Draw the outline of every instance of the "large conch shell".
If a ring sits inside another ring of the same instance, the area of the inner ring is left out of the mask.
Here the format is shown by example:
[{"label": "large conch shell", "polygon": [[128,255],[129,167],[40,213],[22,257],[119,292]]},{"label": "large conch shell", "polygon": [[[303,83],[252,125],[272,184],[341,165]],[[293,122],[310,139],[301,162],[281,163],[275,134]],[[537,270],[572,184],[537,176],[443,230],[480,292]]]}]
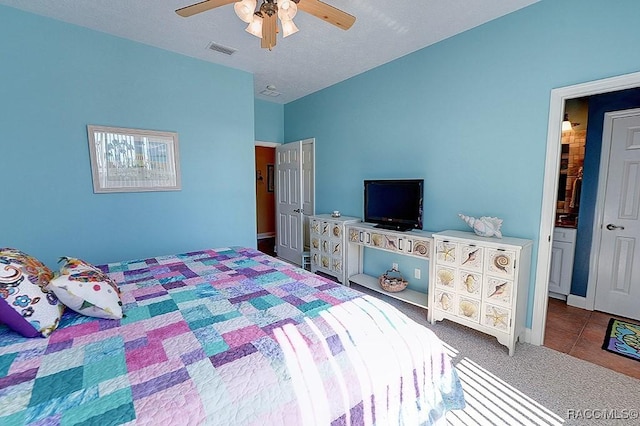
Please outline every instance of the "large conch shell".
[{"label": "large conch shell", "polygon": [[498,238],[502,238],[502,234],[500,230],[503,220],[499,218],[495,217],[489,217],[485,216],[478,218],[472,217],[461,214],[457,215],[468,224],[478,236],[489,237],[494,236]]}]

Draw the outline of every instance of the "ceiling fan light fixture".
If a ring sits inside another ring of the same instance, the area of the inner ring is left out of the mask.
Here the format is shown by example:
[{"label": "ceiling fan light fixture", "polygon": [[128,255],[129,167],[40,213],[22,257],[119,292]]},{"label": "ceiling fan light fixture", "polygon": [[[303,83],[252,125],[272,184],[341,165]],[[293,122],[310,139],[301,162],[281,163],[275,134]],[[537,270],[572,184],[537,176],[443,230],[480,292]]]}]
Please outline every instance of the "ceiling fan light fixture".
[{"label": "ceiling fan light fixture", "polygon": [[296,3],[287,0],[283,5],[278,4],[278,16],[281,21],[289,21],[293,19],[296,15],[298,9]]},{"label": "ceiling fan light fixture", "polygon": [[251,34],[259,38],[262,38],[262,24],[263,18],[259,16],[254,14],[253,19],[249,24],[245,30],[246,31]]},{"label": "ceiling fan light fixture", "polygon": [[[260,47],[272,50],[276,45],[278,32],[282,31],[282,36],[286,37],[299,31],[293,20],[297,13],[299,3],[302,11],[327,22],[343,30],[350,29],[357,18],[320,0],[306,0],[302,3],[298,0],[260,0],[260,6],[256,9],[258,0],[199,0],[199,2],[174,10],[179,16],[188,17],[223,6],[234,3],[234,10],[239,19],[248,24],[245,31],[261,39]],[[280,27],[277,25],[280,20]]]},{"label": "ceiling fan light fixture", "polygon": [[281,20],[281,24],[283,33],[283,38],[285,38],[299,31],[299,30],[295,24],[292,20]]},{"label": "ceiling fan light fixture", "polygon": [[289,8],[292,3],[290,0],[281,0],[279,1],[278,2],[278,7],[285,10]]},{"label": "ceiling fan light fixture", "polygon": [[243,21],[250,24],[254,18],[254,14],[256,6],[256,0],[242,0],[234,4],[234,10],[237,16]]}]

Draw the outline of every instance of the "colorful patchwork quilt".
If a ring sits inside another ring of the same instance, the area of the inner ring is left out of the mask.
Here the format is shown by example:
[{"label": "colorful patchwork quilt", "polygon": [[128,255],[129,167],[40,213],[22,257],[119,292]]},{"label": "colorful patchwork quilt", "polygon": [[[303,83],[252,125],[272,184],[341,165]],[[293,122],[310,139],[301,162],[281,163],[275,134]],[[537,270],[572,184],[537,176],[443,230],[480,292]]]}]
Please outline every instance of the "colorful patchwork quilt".
[{"label": "colorful patchwork quilt", "polygon": [[120,320],[91,318],[66,310],[58,329],[47,338],[25,338],[0,325],[0,425],[108,425],[127,424],[150,425],[268,425],[430,424],[443,422],[445,411],[464,407],[463,392],[456,373],[437,336],[381,301],[248,248],[222,248],[99,266],[120,285],[125,317]]}]

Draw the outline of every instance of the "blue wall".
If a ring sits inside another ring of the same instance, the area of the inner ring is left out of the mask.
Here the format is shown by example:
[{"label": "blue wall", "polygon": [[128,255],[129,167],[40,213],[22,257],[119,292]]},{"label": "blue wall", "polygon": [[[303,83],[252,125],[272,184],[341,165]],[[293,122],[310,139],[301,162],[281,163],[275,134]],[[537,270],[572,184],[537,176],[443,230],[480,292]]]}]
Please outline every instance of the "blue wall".
[{"label": "blue wall", "polygon": [[[0,6],[0,114],[2,125],[0,136],[2,181],[0,219],[0,246],[16,247],[34,255],[53,267],[59,256],[77,256],[96,263],[167,254],[196,249],[234,245],[255,246],[254,103],[252,75],[60,22]],[[183,190],[176,192],[93,194],[87,137],[87,124],[174,131],[179,135]]]},{"label": "blue wall", "polygon": [[255,99],[255,139],[259,141],[284,143],[284,105],[265,101],[259,99]]},{"label": "blue wall", "polygon": [[640,89],[631,89],[621,91],[592,96],[588,99],[588,121],[584,165],[584,176],[581,194],[574,265],[572,278],[571,293],[579,296],[586,297],[589,274],[589,262],[592,244],[592,233],[595,217],[595,209],[597,198],[604,118],[606,112],[615,111],[640,107]]},{"label": "blue wall", "polygon": [[[289,104],[285,105],[285,140],[316,137],[316,199],[318,213],[338,209],[347,215],[362,216],[362,179],[399,177],[424,178],[426,182],[424,224],[426,230],[468,229],[456,214],[499,216],[504,219],[503,234],[535,240],[527,325],[531,322],[538,234],[540,222],[550,91],[556,88],[640,70],[640,61],[635,53],[640,42],[636,19],[640,11],[640,2],[629,0],[610,2],[598,0],[543,1],[409,55]],[[381,274],[390,264],[391,260],[382,260],[374,271]]]}]

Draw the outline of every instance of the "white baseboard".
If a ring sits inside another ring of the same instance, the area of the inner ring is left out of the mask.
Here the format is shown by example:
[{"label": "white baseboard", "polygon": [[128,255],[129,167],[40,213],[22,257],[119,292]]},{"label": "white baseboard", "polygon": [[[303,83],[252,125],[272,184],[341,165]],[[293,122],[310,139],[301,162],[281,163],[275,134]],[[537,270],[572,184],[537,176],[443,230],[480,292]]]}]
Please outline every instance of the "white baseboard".
[{"label": "white baseboard", "polygon": [[257,235],[257,239],[263,239],[275,237],[275,232],[268,232],[266,233],[261,233]]},{"label": "white baseboard", "polygon": [[586,299],[585,297],[569,294],[567,298],[567,305],[576,307],[589,310],[593,310],[588,308],[587,309]]},{"label": "white baseboard", "polygon": [[567,300],[567,295],[559,294],[560,293],[549,292],[549,297],[565,301]]},{"label": "white baseboard", "polygon": [[531,343],[531,339],[532,331],[530,328],[526,328],[524,334],[524,342],[527,343]]}]

